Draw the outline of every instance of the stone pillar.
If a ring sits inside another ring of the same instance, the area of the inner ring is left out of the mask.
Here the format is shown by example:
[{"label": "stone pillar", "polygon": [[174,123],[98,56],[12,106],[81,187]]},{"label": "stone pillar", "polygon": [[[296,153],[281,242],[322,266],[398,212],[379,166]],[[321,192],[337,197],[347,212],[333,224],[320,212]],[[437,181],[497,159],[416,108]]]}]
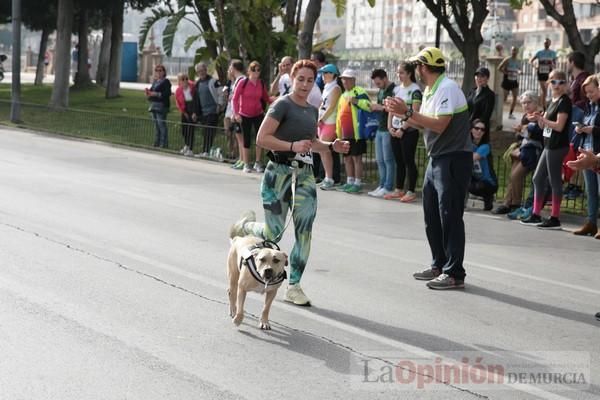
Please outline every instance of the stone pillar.
[{"label": "stone pillar", "polygon": [[503,92],[501,86],[503,75],[501,71],[498,68],[504,58],[495,56],[491,57],[487,57],[488,68],[490,71],[490,78],[487,85],[495,92],[495,106],[490,123],[490,132],[502,130],[503,112]]}]

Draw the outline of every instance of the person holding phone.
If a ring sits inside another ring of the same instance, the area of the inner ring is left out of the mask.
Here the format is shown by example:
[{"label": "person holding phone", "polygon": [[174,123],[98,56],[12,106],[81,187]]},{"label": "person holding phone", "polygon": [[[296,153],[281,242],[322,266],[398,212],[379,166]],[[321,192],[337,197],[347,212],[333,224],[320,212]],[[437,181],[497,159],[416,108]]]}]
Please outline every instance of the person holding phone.
[{"label": "person holding phone", "polygon": [[[592,75],[586,78],[581,87],[589,101],[584,108],[583,122],[575,122],[575,133],[582,136],[580,139],[580,148],[584,150],[591,151],[596,154],[600,152],[600,92],[598,76]],[[599,199],[598,192],[599,187],[598,180],[598,175],[592,170],[583,170],[585,182],[585,186],[587,197],[587,220],[581,228],[573,232],[575,235],[588,236],[593,236],[597,239],[600,239],[597,224]]]}]

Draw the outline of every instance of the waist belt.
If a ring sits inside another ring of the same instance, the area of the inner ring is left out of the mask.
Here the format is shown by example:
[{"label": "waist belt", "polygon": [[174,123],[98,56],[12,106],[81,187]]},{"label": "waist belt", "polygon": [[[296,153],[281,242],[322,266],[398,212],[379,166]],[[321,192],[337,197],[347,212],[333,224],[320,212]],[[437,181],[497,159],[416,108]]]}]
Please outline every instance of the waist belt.
[{"label": "waist belt", "polygon": [[296,166],[299,168],[303,168],[304,166],[308,166],[312,167],[312,165],[303,162],[299,160],[294,160],[295,152],[277,152],[269,151],[267,154],[268,158],[273,162],[286,165],[291,167],[292,166]]}]

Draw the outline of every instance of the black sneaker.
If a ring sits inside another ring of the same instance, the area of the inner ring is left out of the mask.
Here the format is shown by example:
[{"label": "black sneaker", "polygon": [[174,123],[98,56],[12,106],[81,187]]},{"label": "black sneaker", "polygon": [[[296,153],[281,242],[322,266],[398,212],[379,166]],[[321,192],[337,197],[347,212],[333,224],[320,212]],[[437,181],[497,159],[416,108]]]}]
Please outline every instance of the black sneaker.
[{"label": "black sneaker", "polygon": [[526,225],[537,226],[537,225],[542,223],[542,219],[540,215],[534,214],[532,213],[528,218],[520,220],[520,223]]},{"label": "black sneaker", "polygon": [[599,312],[595,314],[595,318],[600,321],[600,312]]},{"label": "black sneaker", "polygon": [[507,214],[512,211],[511,210],[510,207],[509,207],[505,205],[501,205],[492,210],[492,214],[500,215]]},{"label": "black sneaker", "polygon": [[430,268],[423,271],[414,273],[413,275],[414,279],[419,280],[425,280],[429,281],[434,279],[438,277],[441,273],[440,269],[434,268]]},{"label": "black sneaker", "polygon": [[552,230],[550,229],[552,229],[556,230],[561,229],[561,224],[558,218],[554,217],[549,217],[551,218],[546,219],[541,223],[536,226],[540,229]]}]

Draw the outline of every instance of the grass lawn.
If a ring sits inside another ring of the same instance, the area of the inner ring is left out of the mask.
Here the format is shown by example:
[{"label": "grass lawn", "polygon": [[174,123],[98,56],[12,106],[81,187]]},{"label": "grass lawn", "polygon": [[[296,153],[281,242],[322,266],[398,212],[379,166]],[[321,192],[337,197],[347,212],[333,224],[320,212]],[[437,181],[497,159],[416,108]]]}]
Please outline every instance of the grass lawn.
[{"label": "grass lawn", "polygon": [[[104,99],[105,89],[101,87],[92,87],[84,89],[71,89],[69,96],[69,108],[106,113],[130,117],[149,118],[148,109],[148,104],[143,91],[138,90],[124,89],[120,89],[120,97],[113,99]],[[23,84],[21,98],[23,103],[46,106],[49,102],[51,96],[52,86],[50,85],[35,86],[32,84]],[[10,90],[10,84],[0,84],[0,102],[10,101],[11,97]],[[177,121],[179,118],[179,112],[171,112],[169,115],[169,120]],[[172,98],[172,109],[175,110],[174,98]],[[1,113],[0,118],[4,117]]]}]

